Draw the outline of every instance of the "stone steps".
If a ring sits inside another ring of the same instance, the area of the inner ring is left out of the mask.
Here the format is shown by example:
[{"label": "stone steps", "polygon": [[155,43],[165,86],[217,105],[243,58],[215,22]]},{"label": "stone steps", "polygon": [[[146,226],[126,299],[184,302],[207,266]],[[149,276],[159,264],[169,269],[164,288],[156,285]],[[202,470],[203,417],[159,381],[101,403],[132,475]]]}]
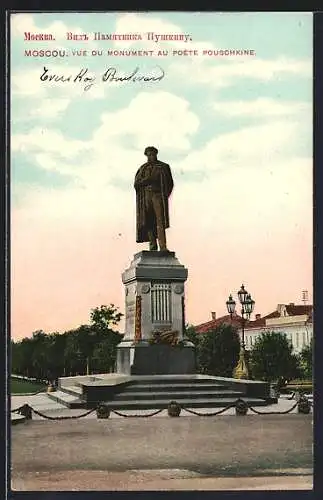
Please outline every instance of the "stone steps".
[{"label": "stone steps", "polygon": [[205,390],[218,390],[220,391],[226,389],[226,386],[222,384],[207,383],[203,382],[202,384],[196,383],[176,383],[172,384],[168,383],[145,383],[147,384],[133,382],[135,383],[128,384],[125,390],[128,392],[132,391],[137,392],[145,391],[152,392],[159,391],[157,392],[165,391],[169,392],[172,391],[182,391]]},{"label": "stone steps", "polygon": [[63,379],[59,391],[48,394],[51,398],[71,408],[94,408],[100,401],[115,409],[129,409],[133,410],[167,408],[170,401],[174,400],[187,407],[198,408],[226,407],[241,398],[255,406],[263,406],[271,403],[260,392],[252,394],[247,392],[249,388],[247,383],[239,383],[234,379],[218,378],[202,375],[141,375],[139,376],[132,376],[127,379],[121,378],[111,385],[111,380],[92,380],[84,385],[84,396],[82,392],[82,381],[76,379],[72,386],[71,380],[65,385]]},{"label": "stone steps", "polygon": [[86,402],[80,398],[79,394],[75,393],[75,394],[70,393],[72,392],[66,392],[64,387],[64,390],[58,390],[54,392],[50,393],[47,393],[47,396],[52,400],[59,403],[64,405],[69,408],[86,408]]},{"label": "stone steps", "polygon": [[109,408],[124,410],[128,409],[133,410],[166,408],[171,400],[176,401],[183,406],[189,408],[221,408],[235,403],[237,399],[241,398],[252,405],[261,406],[267,404],[265,400],[257,397],[246,397],[243,389],[238,391],[236,386],[233,390],[227,383],[223,383],[206,376],[199,377],[175,375],[176,376],[145,376],[145,378],[136,378],[128,384],[120,393],[116,394],[112,400],[105,403]]},{"label": "stone steps", "polygon": [[158,385],[160,384],[173,385],[175,384],[180,385],[191,384],[189,385],[202,384],[208,384],[213,383],[221,386],[224,384],[217,382],[210,377],[206,376],[184,375],[134,375],[131,384],[150,385]]},{"label": "stone steps", "polygon": [[68,394],[80,397],[82,396],[82,387],[77,385],[71,385],[69,386],[62,386],[61,385],[60,390]]},{"label": "stone steps", "polygon": [[[118,410],[128,410],[155,409],[166,408],[172,399],[149,399],[151,400],[129,401],[115,401],[115,400],[103,403],[108,408]],[[205,398],[197,399],[185,398],[177,401],[182,407],[191,408],[219,408],[228,406],[235,403],[237,398],[227,398],[209,399]],[[250,404],[252,406],[264,406],[267,404],[265,400],[254,398],[249,398],[243,397],[243,400]]]},{"label": "stone steps", "polygon": [[206,391],[198,389],[194,389],[196,390],[188,392],[178,391],[157,391],[159,390],[153,391],[142,391],[138,392],[130,391],[126,390],[119,394],[114,397],[113,401],[138,401],[138,404],[142,400],[163,400],[167,399],[171,400],[174,399],[178,400],[197,399],[211,399],[209,400],[228,398],[237,399],[244,396],[241,392],[228,390],[214,391]]}]

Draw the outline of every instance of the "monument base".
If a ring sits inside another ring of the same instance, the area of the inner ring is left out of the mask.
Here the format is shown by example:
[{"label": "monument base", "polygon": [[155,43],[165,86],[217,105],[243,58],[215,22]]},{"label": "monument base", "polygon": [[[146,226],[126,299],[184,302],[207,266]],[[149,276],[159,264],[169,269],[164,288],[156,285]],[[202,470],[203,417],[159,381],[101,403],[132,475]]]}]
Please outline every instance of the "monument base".
[{"label": "monument base", "polygon": [[178,346],[165,345],[161,344],[152,345],[147,342],[134,343],[126,342],[121,342],[117,348],[117,372],[132,375],[162,375],[179,374],[183,375],[196,373],[196,367],[195,346],[190,342],[185,342],[184,345]]}]

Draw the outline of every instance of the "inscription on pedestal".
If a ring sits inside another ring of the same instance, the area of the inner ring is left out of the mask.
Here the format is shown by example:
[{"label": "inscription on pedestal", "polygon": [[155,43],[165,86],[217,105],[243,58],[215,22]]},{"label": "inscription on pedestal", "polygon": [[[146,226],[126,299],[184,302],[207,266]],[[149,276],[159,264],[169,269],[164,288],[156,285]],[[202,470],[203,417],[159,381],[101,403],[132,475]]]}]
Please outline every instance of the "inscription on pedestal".
[{"label": "inscription on pedestal", "polygon": [[131,300],[133,301],[129,301],[126,306],[127,310],[127,317],[129,320],[133,318],[135,315],[135,301]]},{"label": "inscription on pedestal", "polygon": [[171,284],[159,282],[152,283],[151,292],[151,314],[153,323],[172,323],[171,293]]}]

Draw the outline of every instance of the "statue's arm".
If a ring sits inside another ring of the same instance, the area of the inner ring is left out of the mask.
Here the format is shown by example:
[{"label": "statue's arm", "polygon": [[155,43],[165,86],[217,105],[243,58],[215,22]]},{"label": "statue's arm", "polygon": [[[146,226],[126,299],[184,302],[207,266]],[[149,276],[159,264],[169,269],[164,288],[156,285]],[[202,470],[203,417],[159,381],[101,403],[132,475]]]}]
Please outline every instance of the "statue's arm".
[{"label": "statue's arm", "polygon": [[142,182],[142,169],[140,168],[137,172],[135,178],[134,184],[134,188],[137,189],[143,185]]},{"label": "statue's arm", "polygon": [[146,165],[143,165],[138,171],[135,177],[135,181],[134,184],[135,189],[141,188],[150,184],[152,182],[151,181],[150,177],[147,177],[147,171],[146,173],[144,168],[142,168]]},{"label": "statue's arm", "polygon": [[168,196],[170,195],[173,189],[174,185],[174,184],[170,167],[167,163],[165,166],[165,171],[167,182],[167,186]]}]

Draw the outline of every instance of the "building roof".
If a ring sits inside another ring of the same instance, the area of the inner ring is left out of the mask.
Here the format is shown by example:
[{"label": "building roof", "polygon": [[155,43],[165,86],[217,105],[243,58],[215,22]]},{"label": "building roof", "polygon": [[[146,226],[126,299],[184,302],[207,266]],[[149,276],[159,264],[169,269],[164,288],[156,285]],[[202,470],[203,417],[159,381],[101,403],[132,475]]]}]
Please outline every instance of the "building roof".
[{"label": "building roof", "polygon": [[[279,310],[280,306],[285,306],[288,317],[289,316],[309,315],[308,316],[307,322],[312,322],[313,314],[313,305],[298,305],[291,303],[289,304],[280,304],[275,311],[270,313],[265,316],[252,320],[246,321],[245,328],[248,329],[264,327],[266,326],[266,320],[269,319],[278,318],[281,316]],[[230,324],[239,328],[241,327],[241,316],[234,314],[231,319],[231,315],[226,315],[210,321],[195,326],[197,333],[205,333],[212,329],[217,327],[222,324]]]},{"label": "building roof", "polygon": [[256,328],[261,327],[266,325],[266,319],[268,316],[264,317],[261,317],[254,320],[251,320],[246,323],[246,328]]},{"label": "building roof", "polygon": [[211,330],[221,325],[222,324],[229,324],[233,326],[240,327],[242,318],[239,315],[235,314],[231,317],[229,314],[218,318],[195,326],[197,333],[206,333]]},{"label": "building roof", "polygon": [[306,315],[311,315],[313,310],[313,306],[311,305],[301,305],[290,304],[286,305],[287,314],[290,316],[303,315],[308,314]]}]

